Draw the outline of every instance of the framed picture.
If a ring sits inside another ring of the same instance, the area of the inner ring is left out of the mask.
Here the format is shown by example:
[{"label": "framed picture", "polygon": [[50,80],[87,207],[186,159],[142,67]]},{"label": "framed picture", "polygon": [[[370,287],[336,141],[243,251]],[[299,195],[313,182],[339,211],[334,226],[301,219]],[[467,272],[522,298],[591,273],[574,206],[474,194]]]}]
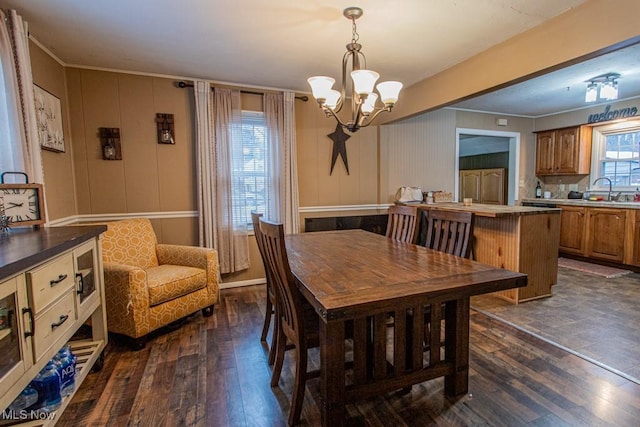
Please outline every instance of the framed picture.
[{"label": "framed picture", "polygon": [[60,99],[36,85],[34,85],[34,95],[38,132],[40,146],[44,149],[57,152],[63,152],[65,151],[62,121],[62,112]]}]

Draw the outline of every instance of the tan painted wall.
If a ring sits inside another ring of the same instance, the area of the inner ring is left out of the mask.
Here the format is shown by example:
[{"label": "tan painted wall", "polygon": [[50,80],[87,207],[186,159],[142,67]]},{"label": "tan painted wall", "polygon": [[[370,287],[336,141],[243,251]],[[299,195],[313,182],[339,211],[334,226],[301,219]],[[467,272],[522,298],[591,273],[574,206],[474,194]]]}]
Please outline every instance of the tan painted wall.
[{"label": "tan painted wall", "polygon": [[381,126],[380,137],[380,145],[381,161],[380,167],[381,181],[380,195],[382,203],[393,203],[395,194],[400,186],[414,186],[419,187],[425,191],[432,190],[454,191],[455,179],[454,169],[455,159],[455,111],[441,109],[436,111],[420,115],[395,123]]},{"label": "tan painted wall", "polygon": [[352,134],[346,142],[349,174],[339,156],[330,176],[333,141],[327,136],[335,131],[336,121],[331,118],[326,118],[314,101],[307,102],[296,101],[296,136],[298,152],[299,203],[301,207],[374,204],[378,203],[378,139],[376,126],[364,128]]},{"label": "tan painted wall", "polygon": [[[72,119],[71,123],[79,214],[122,214],[154,212],[196,211],[195,184],[195,172],[191,91],[177,88],[170,79],[73,68],[68,68],[66,72],[69,91],[69,102]],[[155,220],[159,241],[181,244],[192,244],[197,241],[197,218],[188,217]],[[102,160],[99,127],[115,127],[120,129],[122,153],[122,160]],[[173,113],[175,122],[175,145],[157,144],[155,113]]]},{"label": "tan painted wall", "polygon": [[48,221],[75,215],[76,211],[76,196],[74,188],[73,159],[73,147],[71,142],[70,119],[68,109],[67,92],[65,82],[65,72],[64,67],[53,59],[33,43],[30,43],[30,50],[33,78],[34,83],[60,99],[62,112],[62,120],[65,143],[65,152],[63,153],[41,150],[46,187],[45,196],[47,207]]}]

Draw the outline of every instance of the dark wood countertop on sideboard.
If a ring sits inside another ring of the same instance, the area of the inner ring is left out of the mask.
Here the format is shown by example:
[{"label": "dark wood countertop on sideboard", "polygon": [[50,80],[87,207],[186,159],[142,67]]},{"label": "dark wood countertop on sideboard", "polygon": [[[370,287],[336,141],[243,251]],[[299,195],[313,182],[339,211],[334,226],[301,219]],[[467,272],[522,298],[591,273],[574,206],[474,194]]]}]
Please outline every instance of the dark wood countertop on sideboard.
[{"label": "dark wood countertop on sideboard", "polygon": [[475,203],[469,206],[465,206],[461,203],[449,202],[440,202],[442,203],[424,204],[420,204],[414,205],[424,209],[438,209],[464,211],[469,211],[474,213],[478,216],[487,217],[496,217],[515,216],[532,215],[552,213],[559,214],[562,210],[558,208],[547,208],[523,206],[515,206],[484,204]]},{"label": "dark wood countertop on sideboard", "polygon": [[10,229],[7,235],[0,237],[0,280],[20,272],[93,238],[106,231],[107,227],[102,225],[86,226],[45,227],[35,230],[31,228],[20,228]]}]

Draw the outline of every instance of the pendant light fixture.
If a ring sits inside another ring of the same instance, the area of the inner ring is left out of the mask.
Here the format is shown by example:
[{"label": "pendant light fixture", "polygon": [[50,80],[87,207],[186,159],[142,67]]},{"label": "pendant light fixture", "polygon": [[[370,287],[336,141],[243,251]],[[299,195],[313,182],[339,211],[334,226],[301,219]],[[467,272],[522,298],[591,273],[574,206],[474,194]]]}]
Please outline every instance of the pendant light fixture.
[{"label": "pendant light fixture", "polygon": [[588,82],[585,97],[585,103],[594,102],[597,100],[613,100],[618,99],[618,79],[622,76],[617,73],[609,73],[601,75],[589,79]]},{"label": "pendant light fixture", "polygon": [[[343,57],[342,66],[342,79],[340,91],[332,89],[336,79],[326,76],[315,76],[308,79],[314,97],[327,117],[333,116],[341,126],[355,133],[359,128],[368,126],[383,111],[391,111],[396,102],[403,83],[396,81],[382,82],[375,86],[379,76],[377,72],[366,69],[366,59],[361,50],[363,46],[357,42],[359,38],[355,21],[363,15],[363,9],[356,7],[344,8],[343,15],[352,22],[352,42],[346,45],[347,50]],[[351,88],[352,108],[350,120],[346,122],[342,121],[338,115],[345,101],[345,96],[347,92],[348,76],[351,76]],[[361,58],[365,69],[361,68]],[[378,98],[383,106],[378,105]],[[373,92],[375,87],[378,93]]]}]

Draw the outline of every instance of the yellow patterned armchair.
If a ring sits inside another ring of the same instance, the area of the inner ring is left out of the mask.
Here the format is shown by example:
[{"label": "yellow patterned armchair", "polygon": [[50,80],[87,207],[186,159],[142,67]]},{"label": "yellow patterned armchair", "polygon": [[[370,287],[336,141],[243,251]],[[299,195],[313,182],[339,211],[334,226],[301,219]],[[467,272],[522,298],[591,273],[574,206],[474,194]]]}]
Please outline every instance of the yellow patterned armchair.
[{"label": "yellow patterned armchair", "polygon": [[107,231],[103,235],[102,243],[108,331],[125,335],[133,339],[133,345],[138,348],[144,347],[144,336],[150,332],[195,312],[200,309],[205,317],[213,314],[213,305],[217,302],[219,297],[217,252],[212,249],[178,245],[158,244],[155,233],[149,220],[145,218],[136,218],[109,223]]}]

